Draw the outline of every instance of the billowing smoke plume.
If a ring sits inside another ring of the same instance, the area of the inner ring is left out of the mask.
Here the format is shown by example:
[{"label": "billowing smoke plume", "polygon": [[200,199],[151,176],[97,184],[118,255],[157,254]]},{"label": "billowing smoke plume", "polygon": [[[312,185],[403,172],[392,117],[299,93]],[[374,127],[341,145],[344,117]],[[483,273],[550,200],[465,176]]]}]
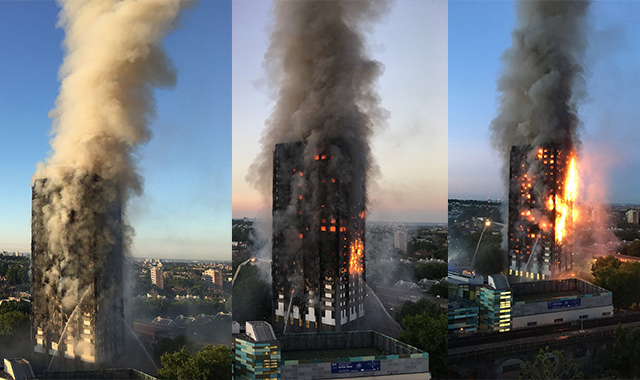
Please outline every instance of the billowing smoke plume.
[{"label": "billowing smoke plume", "polygon": [[[115,307],[122,314],[122,258],[127,249],[132,230],[123,219],[128,198],[142,191],[142,181],[136,169],[137,147],[149,140],[151,133],[148,126],[155,114],[153,88],[173,86],[176,80],[175,72],[160,45],[163,37],[174,28],[176,20],[186,2],[166,0],[68,0],[60,2],[59,26],[65,30],[64,48],[66,54],[59,72],[61,84],[55,107],[50,113],[53,123],[50,157],[38,166],[34,175],[33,236],[32,248],[34,259],[34,307],[43,320],[34,319],[34,324],[49,322],[58,325],[65,322],[58,319],[56,300],[61,304],[62,313],[67,319],[86,292],[94,293],[90,299],[116,297],[103,306]],[[49,331],[48,326],[33,326],[45,329],[45,336]]]},{"label": "billowing smoke plume", "polygon": [[579,147],[578,131],[580,124],[576,111],[577,103],[583,94],[583,68],[581,63],[586,46],[585,31],[585,21],[589,5],[589,1],[520,1],[517,8],[517,27],[512,33],[512,46],[504,52],[502,58],[504,69],[498,81],[498,89],[501,93],[499,114],[491,124],[493,146],[504,156],[504,162],[509,163],[509,153],[512,146],[530,146],[535,147],[547,144],[560,145],[569,149]]},{"label": "billowing smoke plume", "polygon": [[[253,163],[247,178],[263,194],[264,202],[268,205],[272,189],[273,154],[276,143],[304,142],[304,166],[314,172],[320,169],[315,157],[323,154],[332,157],[326,173],[309,173],[309,186],[317,186],[319,181],[334,179],[352,187],[350,198],[364,200],[364,186],[350,186],[372,176],[375,167],[369,144],[375,126],[385,115],[376,92],[376,81],[382,71],[382,65],[368,57],[365,38],[372,25],[388,9],[388,1],[275,1],[275,16],[270,45],[265,57],[265,65],[277,102],[261,140],[262,150]],[[317,211],[322,202],[319,198],[305,204]],[[263,226],[263,234],[268,242],[271,235],[270,226]],[[285,220],[280,225],[287,225]]]},{"label": "billowing smoke plume", "polygon": [[580,121],[577,115],[577,105],[584,94],[583,68],[582,62],[586,46],[586,19],[589,1],[520,1],[517,7],[517,27],[512,33],[512,45],[502,56],[504,68],[498,82],[498,89],[501,93],[499,115],[491,122],[492,144],[502,154],[505,167],[503,171],[509,193],[508,230],[509,273],[524,278],[539,279],[571,269],[571,251],[561,246],[571,246],[577,183],[576,156],[580,147],[579,134]]}]

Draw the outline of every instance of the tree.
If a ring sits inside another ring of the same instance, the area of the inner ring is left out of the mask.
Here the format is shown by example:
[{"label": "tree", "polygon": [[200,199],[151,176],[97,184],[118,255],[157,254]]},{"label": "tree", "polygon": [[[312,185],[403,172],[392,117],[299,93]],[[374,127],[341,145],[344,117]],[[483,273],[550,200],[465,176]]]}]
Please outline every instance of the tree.
[{"label": "tree", "polygon": [[444,281],[433,284],[429,290],[429,293],[435,296],[439,296],[442,298],[448,298],[448,283],[445,281]]},{"label": "tree", "polygon": [[573,359],[565,357],[564,352],[559,350],[550,351],[548,346],[540,350],[533,363],[529,362],[525,363],[525,367],[520,379],[542,380],[553,379],[580,379],[584,377],[580,369],[580,365],[576,363]]},{"label": "tree", "polygon": [[178,351],[163,354],[161,360],[162,367],[158,372],[158,376],[163,379],[194,380],[205,380],[230,379],[232,374],[232,354],[230,349],[225,346],[215,346],[207,345],[194,355],[190,355],[184,346]]},{"label": "tree", "polygon": [[632,241],[640,238],[640,231],[634,230],[617,230],[613,233],[621,240]]},{"label": "tree", "polygon": [[605,288],[613,293],[613,302],[615,308],[622,309],[628,309],[634,304],[640,302],[640,263],[634,262],[621,262],[615,257],[610,255],[606,257],[599,257],[593,265],[591,270],[594,277],[593,283],[598,286]]},{"label": "tree", "polygon": [[232,241],[237,242],[249,242],[249,233],[243,229],[239,227],[232,227]]},{"label": "tree", "polygon": [[622,246],[619,251],[620,254],[633,256],[640,257],[640,240],[635,240],[630,244]]},{"label": "tree", "polygon": [[9,283],[18,285],[26,282],[25,279],[26,269],[19,265],[11,265],[8,269],[6,273],[6,278]]},{"label": "tree", "polygon": [[448,270],[446,261],[443,263],[426,263],[417,265],[413,267],[414,273],[414,280],[418,281],[424,278],[431,279],[440,279],[447,276]]},{"label": "tree", "polygon": [[6,302],[3,302],[0,306],[0,314],[2,314],[6,313],[10,311],[20,311],[25,313],[28,315],[30,312],[30,304],[29,302],[21,301],[10,301]]},{"label": "tree", "polygon": [[194,285],[186,290],[189,295],[195,295],[203,298],[208,295],[209,291],[209,290],[204,280],[200,280],[202,281],[196,281]]},{"label": "tree", "polygon": [[[473,255],[477,246],[478,250],[474,262],[474,268],[478,273],[486,275],[500,273],[506,269],[506,256],[501,248],[502,240],[501,236],[491,234],[488,230],[483,234],[480,232],[475,232],[467,236],[466,241],[466,250],[471,255],[469,260],[473,260]],[[482,235],[482,241],[479,240]],[[478,246],[478,241],[481,244]]]},{"label": "tree", "polygon": [[618,371],[623,375],[632,378],[640,373],[640,328],[627,329],[618,324],[616,331],[616,347],[612,356],[613,368]]},{"label": "tree", "polygon": [[449,260],[448,259],[448,248],[446,247],[442,247],[432,252],[432,254],[434,259],[439,259],[445,261]]},{"label": "tree", "polygon": [[402,324],[405,317],[425,313],[425,312],[432,317],[436,317],[445,312],[437,305],[424,297],[417,302],[406,301],[403,305],[399,312],[396,313],[395,317],[398,322]]},{"label": "tree", "polygon": [[484,241],[478,251],[474,265],[474,269],[480,274],[485,274],[483,275],[502,273],[506,268],[506,256],[499,246],[484,246]]},{"label": "tree", "polygon": [[271,287],[261,277],[260,270],[256,267],[252,265],[246,265],[241,268],[233,287],[233,293],[232,312],[234,320],[241,323],[254,320],[269,320],[271,315]]},{"label": "tree", "polygon": [[194,349],[194,343],[188,340],[184,335],[180,334],[175,338],[168,338],[166,337],[160,340],[157,346],[154,351],[154,355],[156,360],[160,359],[166,353],[170,354],[179,351],[184,348],[188,352],[192,352]]},{"label": "tree", "polygon": [[16,310],[12,310],[7,312],[0,314],[0,337],[13,337],[18,331],[23,330],[28,330],[29,324],[29,315],[24,312]]},{"label": "tree", "polygon": [[447,364],[447,329],[448,324],[446,312],[433,303],[424,298],[416,303],[406,301],[401,310],[396,317],[401,316],[403,330],[398,338],[401,341],[429,353],[429,364],[433,377],[437,379],[442,379],[447,378],[448,373]]}]

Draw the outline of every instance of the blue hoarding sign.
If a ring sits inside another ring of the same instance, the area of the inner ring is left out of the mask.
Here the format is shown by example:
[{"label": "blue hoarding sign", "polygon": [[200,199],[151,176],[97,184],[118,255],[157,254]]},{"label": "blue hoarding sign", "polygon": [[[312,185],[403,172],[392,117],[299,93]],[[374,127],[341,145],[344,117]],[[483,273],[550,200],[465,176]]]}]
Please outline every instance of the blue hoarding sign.
[{"label": "blue hoarding sign", "polygon": [[373,361],[344,362],[342,363],[331,363],[331,373],[348,373],[359,372],[380,371],[380,360],[375,360]]},{"label": "blue hoarding sign", "polygon": [[565,308],[576,307],[581,305],[581,301],[578,297],[578,299],[558,300],[550,301],[548,303],[548,309],[554,309]]}]

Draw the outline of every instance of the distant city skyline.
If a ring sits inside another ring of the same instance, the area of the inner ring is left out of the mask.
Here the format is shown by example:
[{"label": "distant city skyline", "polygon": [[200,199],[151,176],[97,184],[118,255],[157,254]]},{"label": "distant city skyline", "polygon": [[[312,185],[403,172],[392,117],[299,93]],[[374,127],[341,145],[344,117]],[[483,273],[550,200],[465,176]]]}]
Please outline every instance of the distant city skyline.
[{"label": "distant city skyline", "polygon": [[[154,136],[139,152],[138,170],[144,179],[144,195],[132,199],[127,208],[128,222],[136,231],[129,254],[135,257],[160,257],[179,259],[187,252],[190,259],[230,259],[231,177],[231,1],[200,1],[181,15],[178,28],[165,38],[163,45],[178,75],[175,88],[155,90],[157,115],[149,126]],[[9,59],[0,60],[0,69],[3,73],[0,109],[4,123],[0,137],[4,144],[4,161],[0,168],[3,185],[0,189],[0,250],[30,252],[31,180],[36,165],[48,156],[51,124],[48,114],[53,107],[59,88],[58,70],[63,58],[63,29],[56,28],[58,9],[57,2],[11,2],[0,2],[0,48]]]},{"label": "distant city skyline", "polygon": [[[375,180],[368,183],[368,210],[367,219],[385,221],[424,222],[446,222],[447,206],[447,2],[443,0],[432,1],[408,0],[394,3],[391,9],[367,36],[369,56],[385,65],[378,84],[381,106],[390,112],[387,125],[378,127],[373,136],[372,150],[381,174]],[[274,105],[263,67],[264,54],[269,44],[269,25],[271,21],[271,2],[233,1],[233,100],[232,104],[233,132],[233,218],[258,216],[270,214],[269,205],[261,204],[260,194],[245,181],[249,166],[259,151],[259,140]]]},{"label": "distant city skyline", "polygon": [[[640,10],[640,2],[592,2],[588,16],[587,49],[584,65],[586,99],[579,104],[578,111],[582,123],[579,172],[583,185],[577,201],[603,200],[613,203],[640,203],[640,179],[634,174],[640,172],[640,157],[636,152],[640,136],[640,129],[635,128],[640,112],[635,103],[640,91],[634,84],[640,80],[640,73],[632,63],[640,60],[640,29],[635,18]],[[511,44],[511,33],[515,25],[515,1],[482,1],[474,2],[453,0],[449,2],[449,158],[448,197],[462,199],[505,199],[506,190],[501,173],[502,163],[497,152],[491,147],[489,125],[498,112],[496,81],[502,68],[501,55]]]}]

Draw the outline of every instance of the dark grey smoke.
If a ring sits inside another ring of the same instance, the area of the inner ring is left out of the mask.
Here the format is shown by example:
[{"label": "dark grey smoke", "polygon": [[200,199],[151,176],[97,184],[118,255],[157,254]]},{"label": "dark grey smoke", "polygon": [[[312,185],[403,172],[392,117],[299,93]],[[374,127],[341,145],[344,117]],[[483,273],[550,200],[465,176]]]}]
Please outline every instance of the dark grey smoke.
[{"label": "dark grey smoke", "polygon": [[[586,45],[586,21],[590,2],[586,1],[520,1],[517,5],[517,27],[512,33],[512,46],[502,54],[503,70],[497,82],[500,98],[499,115],[491,122],[492,143],[502,156],[503,176],[509,196],[510,208],[518,207],[518,210],[504,210],[504,219],[514,226],[518,223],[528,223],[518,211],[530,211],[536,222],[546,225],[557,222],[546,220],[544,203],[553,194],[563,197],[564,190],[556,193],[557,185],[544,180],[546,170],[538,156],[538,149],[548,148],[563,152],[555,157],[555,166],[558,173],[568,172],[569,160],[580,147],[579,131],[581,124],[577,114],[578,104],[584,96],[583,62]],[[521,191],[519,182],[510,180],[509,166],[522,164],[528,178],[535,178],[532,190],[531,210],[524,210],[521,200],[511,204],[512,195]],[[510,161],[510,153],[513,147],[515,156],[523,154],[525,158]],[[505,228],[504,249],[507,242]]]},{"label": "dark grey smoke", "polygon": [[[388,9],[389,2],[379,1],[276,1],[274,7],[274,20],[270,43],[264,62],[276,100],[275,110],[268,120],[261,140],[262,148],[251,167],[247,179],[261,192],[265,204],[269,204],[272,189],[273,151],[277,143],[301,141],[306,143],[304,150],[304,166],[313,172],[320,167],[314,157],[319,154],[325,154],[332,157],[328,173],[308,173],[309,186],[316,186],[316,181],[333,178],[351,188],[349,203],[364,202],[364,187],[356,184],[372,177],[375,167],[369,144],[375,127],[387,114],[379,105],[379,98],[376,92],[376,82],[383,69],[382,65],[368,56],[364,38],[372,26]],[[327,199],[325,195],[318,194],[318,199],[305,202],[315,213]],[[271,236],[270,223],[263,223],[262,233],[267,239]]]},{"label": "dark grey smoke", "polygon": [[535,147],[545,144],[556,144],[569,149],[578,149],[580,145],[578,132],[580,124],[577,114],[577,103],[582,99],[584,86],[582,61],[586,46],[586,18],[589,5],[589,1],[520,1],[517,6],[517,27],[512,33],[512,46],[502,55],[503,71],[498,80],[498,89],[501,94],[499,114],[491,123],[492,143],[504,158],[503,162],[508,163],[510,150],[513,145]]}]

